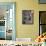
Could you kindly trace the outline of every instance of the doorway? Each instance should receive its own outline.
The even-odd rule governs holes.
[[[15,40],[15,3],[13,2],[4,2],[0,3],[0,40]]]

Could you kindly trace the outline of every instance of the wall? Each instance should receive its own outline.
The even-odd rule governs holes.
[[[43,4],[38,4],[38,0],[2,0],[4,1],[1,0],[0,2],[16,2],[16,37],[19,38],[26,38],[24,37],[29,38],[36,38],[38,36],[39,32],[39,10],[46,10],[46,4],[44,5],[45,4],[41,5]],[[34,24],[28,25],[23,25],[22,22],[22,10],[25,10],[23,9],[34,10]]]
[[[18,6],[17,13],[18,11],[17,16],[18,14],[17,18],[18,22],[17,20],[17,26],[18,24],[17,29],[17,37],[18,37],[21,38],[19,37],[26,38],[24,37],[29,38],[36,38],[38,35],[39,29],[38,20],[39,22],[38,15],[38,6],[37,1],[33,0],[21,0],[19,1],[18,2]],[[22,22],[22,10],[25,9],[34,10],[34,24],[30,25],[23,25]],[[16,3],[17,3],[17,2],[16,1]]]

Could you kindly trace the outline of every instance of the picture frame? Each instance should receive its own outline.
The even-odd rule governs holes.
[[[33,24],[33,20],[34,16],[33,18],[34,13],[33,10],[22,10],[22,24]]]
[[[39,0],[39,4],[46,4],[46,0]]]

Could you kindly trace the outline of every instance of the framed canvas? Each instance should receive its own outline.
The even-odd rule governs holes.
[[[42,4],[46,4],[46,0],[39,0],[39,3]]]
[[[34,16],[33,18],[34,13],[33,10],[22,10],[22,24],[33,24],[33,20]]]

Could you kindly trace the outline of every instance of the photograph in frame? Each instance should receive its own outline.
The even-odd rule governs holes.
[[[33,20],[34,16],[33,18],[34,13],[33,10],[22,10],[22,24],[33,24]]]

